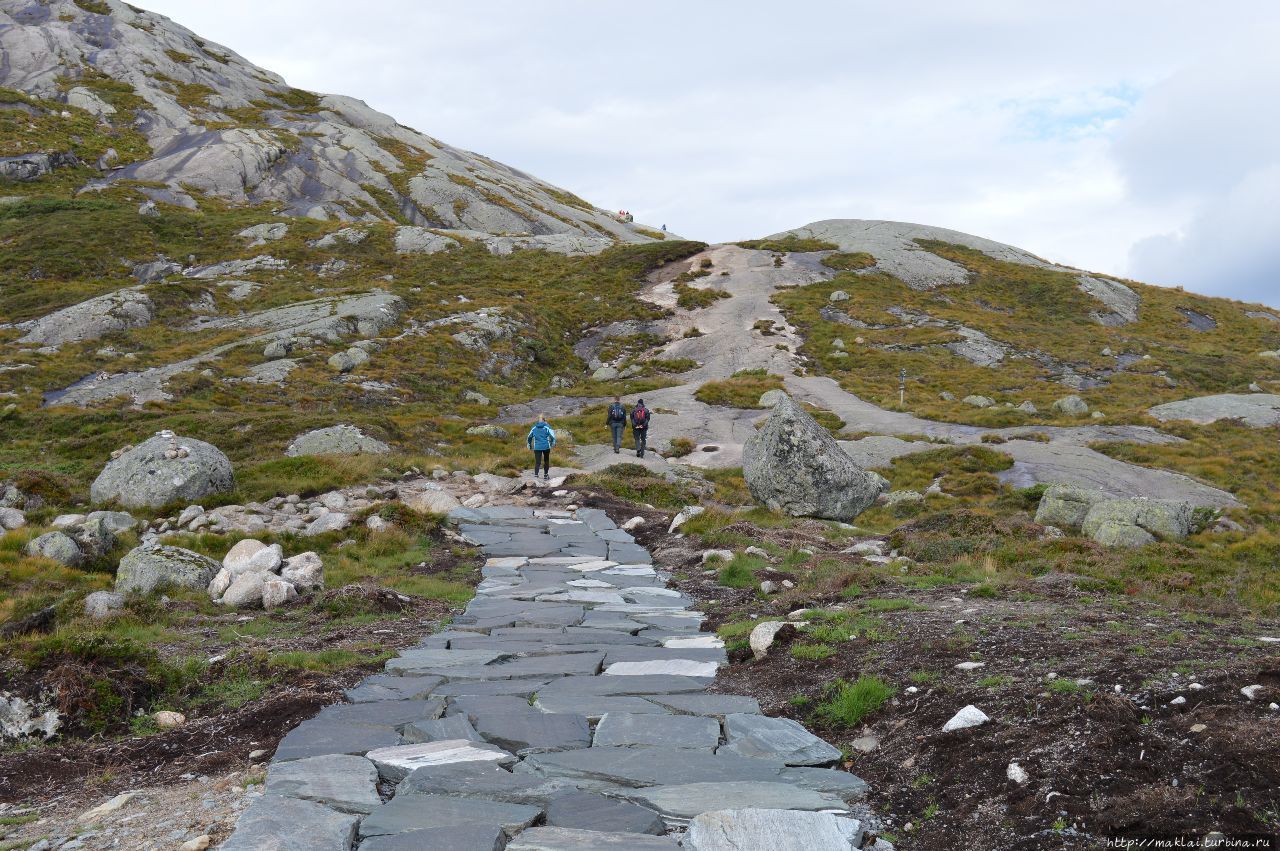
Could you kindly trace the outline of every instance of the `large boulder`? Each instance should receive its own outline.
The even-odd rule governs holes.
[[[1101,491],[1063,484],[1053,484],[1046,489],[1039,504],[1035,518],[1037,524],[1072,530],[1078,530],[1092,507],[1097,503],[1109,499],[1108,495]]]
[[[1072,416],[1082,416],[1089,413],[1089,406],[1079,395],[1069,395],[1055,401],[1051,408],[1056,412]]]
[[[807,516],[837,520],[848,520],[860,514],[873,504],[887,484],[883,478],[860,467],[842,450],[828,431],[821,426],[796,402],[784,395],[778,402],[764,427],[748,439],[743,449],[743,470],[747,485],[755,499],[774,509],[796,516]]]
[[[340,424],[331,427],[314,430],[298,436],[286,449],[285,455],[291,457],[311,455],[333,455],[382,454],[390,451],[390,447],[385,443],[365,434],[355,426],[347,424]]]
[[[109,462],[91,486],[91,500],[96,503],[114,501],[131,508],[160,507],[179,502],[189,504],[212,494],[231,491],[234,487],[234,476],[231,464],[226,455],[210,444],[194,439],[161,432]]]
[[[1191,533],[1194,521],[1194,508],[1189,502],[1170,500],[1127,499],[1110,499],[1094,503],[1081,523],[1081,532],[1104,546],[1117,547],[1142,546],[1158,540],[1182,540]]]
[[[146,545],[135,548],[123,557],[117,570],[115,589],[117,593],[149,593],[162,587],[172,587],[205,590],[220,568],[218,563],[202,555],[179,547],[164,545]]]

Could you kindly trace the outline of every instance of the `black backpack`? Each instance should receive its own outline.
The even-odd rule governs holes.
[[[619,403],[613,403],[610,407],[608,413],[608,420],[611,422],[617,422],[626,423],[626,412],[624,407]]]

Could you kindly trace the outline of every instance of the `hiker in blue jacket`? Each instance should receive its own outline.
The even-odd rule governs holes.
[[[620,397],[615,396],[607,411],[606,424],[611,431],[614,454],[619,454],[622,440],[628,418],[628,413],[625,406],[620,401]]]
[[[534,454],[534,478],[538,478],[538,471],[542,468],[544,480],[549,479],[550,459],[550,451],[555,446],[556,440],[555,432],[549,425],[544,416],[540,416],[538,420],[531,428],[527,438],[527,444]]]
[[[650,421],[650,414],[644,403],[643,399],[639,399],[630,414],[637,458],[643,458],[647,447],[647,433]]]

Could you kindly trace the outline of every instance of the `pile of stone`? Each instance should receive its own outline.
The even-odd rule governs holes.
[[[1137,547],[1163,540],[1183,540],[1193,531],[1195,512],[1194,506],[1185,501],[1136,498],[1119,500],[1102,491],[1061,484],[1049,486],[1042,498],[1036,514],[1036,522],[1044,526],[1078,532],[1107,547]]]
[[[272,609],[298,596],[324,587],[323,562],[315,552],[305,552],[286,559],[280,544],[268,545],[253,539],[245,539],[234,545],[224,557],[221,567],[209,582],[207,588],[210,598],[223,605],[238,608],[257,608]]]
[[[147,529],[154,534],[203,531],[219,534],[238,532],[252,534],[267,532],[278,534],[291,533],[312,536],[345,529],[351,526],[357,513],[398,498],[397,488],[388,486],[364,486],[355,488],[331,491],[313,499],[304,499],[296,494],[273,498],[266,501],[222,506],[207,510],[199,505],[189,505],[176,515],[157,519]]]

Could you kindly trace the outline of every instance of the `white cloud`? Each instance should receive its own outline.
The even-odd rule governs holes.
[[[1248,176],[1267,166],[1277,127],[1249,121],[1280,121],[1269,33],[1280,21],[1280,5],[1236,0],[1213,4],[1170,4],[1156,0],[1041,4],[1010,0],[921,0],[908,4],[854,4],[841,0],[705,2],[651,0],[639,6],[572,0],[532,3],[503,0],[466,4],[416,0],[373,0],[356,9],[341,0],[141,0],[146,4],[306,88],[351,94],[431,135],[522,168],[606,207],[626,207],[647,221],[695,238],[723,240],[761,235],[826,217],[890,218],[941,225],[1016,244],[1056,261],[1116,274],[1130,273],[1244,296],[1276,263],[1258,240],[1235,239],[1239,285],[1188,262],[1185,253],[1213,250],[1214,220],[1263,219],[1276,207],[1263,192],[1243,193]],[[1217,44],[1233,45],[1229,64],[1213,53]]]

